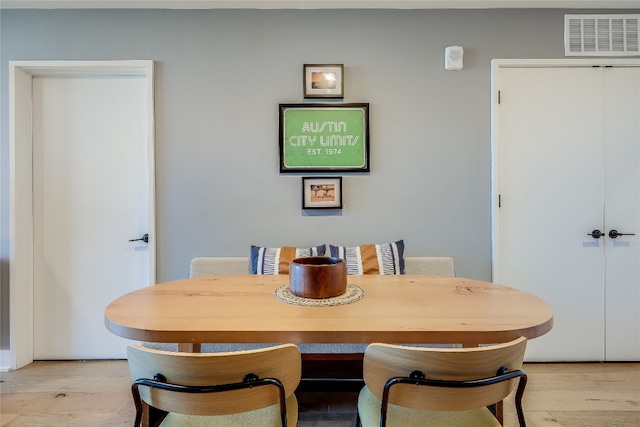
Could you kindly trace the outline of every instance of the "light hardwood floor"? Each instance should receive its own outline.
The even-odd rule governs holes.
[[[19,426],[132,426],[134,412],[129,389],[130,380],[126,361],[36,362],[17,371],[0,373],[0,426]],[[529,380],[523,401],[528,427],[640,427],[640,363],[525,364]],[[331,393],[325,394],[303,393],[298,396],[300,403],[300,427],[338,427],[354,425],[356,395],[352,393]],[[517,426],[512,400],[505,401],[505,426]]]

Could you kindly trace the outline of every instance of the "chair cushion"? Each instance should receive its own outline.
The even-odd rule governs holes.
[[[441,427],[502,427],[498,421],[487,408],[482,408],[463,411],[425,411],[388,404],[387,427],[416,427],[420,426]],[[365,386],[361,391],[358,398],[358,410],[363,427],[378,427],[380,423],[380,417],[381,401]]]
[[[169,413],[159,426],[164,427],[235,427],[258,426],[281,426],[279,409],[279,405],[277,404],[268,407],[253,411],[230,415],[218,416],[203,416],[187,415],[175,413]],[[298,417],[298,403],[295,394],[291,394],[286,400],[287,412],[287,425],[292,426],[296,426]]]
[[[380,244],[368,244],[351,247],[337,246],[329,245],[331,257],[344,258],[347,264],[347,274],[354,275],[373,274],[386,275],[405,274],[404,245],[404,241],[400,240],[392,243]]]
[[[270,248],[252,245],[251,248],[251,257],[250,262],[252,274],[289,274],[289,263],[294,259],[299,257],[320,256],[324,256],[326,249],[325,244],[308,248],[284,247]]]

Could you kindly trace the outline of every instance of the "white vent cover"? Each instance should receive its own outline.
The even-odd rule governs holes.
[[[565,15],[565,56],[636,56],[640,55],[639,41],[640,37],[640,15],[620,14],[612,14],[594,15]]]

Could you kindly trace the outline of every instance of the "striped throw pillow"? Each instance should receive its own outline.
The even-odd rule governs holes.
[[[402,239],[393,243],[381,244],[367,244],[354,247],[344,247],[329,245],[331,256],[343,259],[347,262],[347,274],[352,275],[362,275],[366,274],[381,275],[388,275],[405,274],[404,249],[404,243]]]
[[[292,260],[299,257],[320,256],[324,256],[326,249],[326,245],[322,245],[308,248],[282,247],[270,248],[251,245],[251,274],[289,274],[289,265]]]

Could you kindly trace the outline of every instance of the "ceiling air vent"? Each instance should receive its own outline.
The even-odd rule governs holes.
[[[640,36],[640,14],[635,15],[627,14],[609,14],[595,15],[565,15],[565,56],[640,56],[639,40]]]

